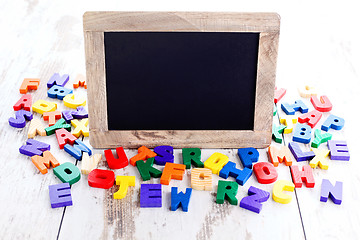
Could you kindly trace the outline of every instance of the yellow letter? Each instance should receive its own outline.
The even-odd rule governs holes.
[[[330,152],[329,150],[324,150],[326,149],[321,150],[312,148],[311,150],[315,153],[315,157],[310,161],[310,166],[311,168],[315,168],[318,166],[322,169],[327,170],[329,165],[327,159],[326,159]]]
[[[82,97],[77,97],[75,100],[75,95],[73,94],[67,94],[63,99],[64,105],[68,107],[76,109],[77,107],[81,106],[85,106],[86,104],[86,98],[81,96]]]
[[[225,155],[220,153],[214,152],[204,163],[204,167],[212,170],[212,173],[218,175],[220,170],[224,167],[229,160],[228,156]]]
[[[293,192],[295,187],[295,186],[292,182],[285,180],[277,180],[279,181],[275,182],[273,189],[273,200],[279,203],[286,204],[290,203],[293,197],[282,192],[284,191],[289,191]]]
[[[127,190],[129,186],[135,186],[135,176],[116,176],[116,185],[120,185],[119,189],[118,191],[114,193],[114,199],[121,199],[125,197],[127,193]]]
[[[52,102],[50,102],[43,100],[37,100],[32,106],[32,110],[35,112],[42,114],[45,112],[55,111],[57,108],[57,104]]]

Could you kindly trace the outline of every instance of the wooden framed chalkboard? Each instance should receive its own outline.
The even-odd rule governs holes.
[[[94,148],[113,148],[121,146],[129,148],[136,148],[142,145],[150,147],[162,145],[170,145],[174,147],[229,148],[251,147],[262,148],[268,146],[271,142],[273,101],[280,20],[276,13],[221,13],[187,12],[88,12],[84,14],[84,29],[89,109],[90,143]]]

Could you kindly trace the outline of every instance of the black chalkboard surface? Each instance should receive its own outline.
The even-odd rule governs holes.
[[[107,109],[108,117],[108,130],[254,130],[254,117],[259,39],[259,33],[243,32],[104,32]]]

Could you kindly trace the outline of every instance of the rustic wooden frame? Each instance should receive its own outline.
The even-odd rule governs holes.
[[[271,144],[273,103],[280,22],[280,17],[275,13],[257,13],[191,12],[86,12],[83,17],[86,61],[86,73],[87,77],[90,129],[90,144],[96,148],[115,148],[121,146],[128,148],[136,148],[143,145],[150,147],[162,145],[170,145],[176,148],[189,147],[212,148],[236,148],[247,147],[264,148]],[[118,32],[121,31],[167,31],[188,32],[192,31],[201,32],[255,32],[260,33],[256,87],[254,130],[203,130],[199,131],[187,130],[136,130],[128,131],[108,130],[107,111],[104,42],[104,32]]]

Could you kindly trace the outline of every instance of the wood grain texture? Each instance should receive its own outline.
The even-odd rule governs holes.
[[[84,35],[85,52],[86,60],[86,66],[88,86],[88,94],[93,97],[88,97],[89,105],[89,128],[91,132],[96,131],[107,131],[108,127],[107,117],[107,109],[106,88],[105,81],[106,83],[105,64],[104,41],[104,36],[103,32],[86,32],[85,30]]]
[[[122,146],[126,148],[137,148],[143,145],[150,147],[153,147],[161,145],[170,145],[177,149],[185,146],[198,147],[202,148],[206,146],[209,148],[236,148],[241,146],[244,147],[256,146],[260,148],[264,148],[269,145],[269,141],[268,132],[242,131],[186,131],[173,131],[159,130],[157,131],[93,131],[90,135],[90,143],[93,147],[102,148],[114,148],[118,146]]]
[[[279,37],[280,19],[276,13],[218,13],[210,12],[206,13],[196,12],[86,12],[83,17],[84,27],[86,60],[89,105],[90,130],[91,134],[90,141],[91,145],[96,148],[115,147],[119,145],[128,148],[136,148],[142,145],[154,146],[159,145],[169,144],[175,147],[191,147],[198,146],[204,148],[228,148],[249,147],[264,148],[271,144],[271,126],[276,70],[278,42]],[[203,131],[172,130],[166,131],[145,131],[141,130],[127,131],[120,131],[108,130],[107,115],[106,86],[104,42],[104,32],[113,31],[180,31],[217,32],[260,32],[254,116],[254,131],[215,131],[211,130]]]
[[[297,202],[293,201],[285,207],[282,205],[270,200],[264,203],[263,211],[258,215],[236,206],[226,203],[222,205],[215,203],[218,180],[225,180],[213,174],[212,191],[199,191],[193,190],[189,206],[189,212],[185,213],[180,210],[174,212],[170,211],[171,200],[170,202],[171,187],[178,187],[180,191],[185,191],[186,187],[190,187],[191,181],[191,169],[186,170],[182,181],[172,180],[168,186],[162,185],[162,208],[140,208],[140,183],[160,183],[158,178],[143,182],[140,175],[135,167],[129,165],[124,169],[114,170],[115,175],[127,175],[136,177],[136,186],[128,189],[128,195],[123,199],[117,200],[113,199],[113,195],[119,188],[115,185],[109,190],[91,188],[87,184],[86,177],[82,178],[77,186],[74,186],[76,193],[74,201],[83,203],[72,208],[67,209],[61,229],[60,239],[67,239],[71,237],[75,239],[88,238],[91,232],[91,239],[196,239],[220,239],[225,236],[230,239],[247,238],[259,239],[268,234],[274,239],[286,239],[290,231],[297,239],[302,239],[303,234],[298,209]],[[229,156],[230,160],[236,162],[237,168],[242,168],[235,149],[222,150],[216,149],[202,149],[202,162],[216,151]],[[239,188],[237,196],[239,200],[247,195],[247,189],[252,185],[271,192],[273,184],[265,185],[259,184],[255,177],[251,177],[244,186]],[[280,179],[291,180],[290,173],[285,166],[278,170]],[[282,222],[288,231],[273,231],[274,222]],[[181,155],[181,149],[174,149],[175,163],[182,163]],[[267,161],[267,154],[265,149],[260,149],[260,161]],[[129,150],[125,149],[128,159],[137,154],[137,150]],[[99,165],[101,169],[109,169],[104,158]],[[155,166],[162,171],[163,166]],[[96,149],[94,153],[98,153],[102,150]],[[227,181],[232,181],[231,176]],[[257,231],[260,227],[263,231]]]
[[[176,3],[172,1],[130,1],[119,4],[117,0],[104,2],[92,1],[15,1],[2,1],[0,27],[4,34],[0,40],[0,150],[0,203],[0,233],[1,239],[55,239],[60,230],[59,239],[225,239],[304,239],[303,224],[307,239],[359,239],[360,210],[358,204],[360,197],[359,182],[360,153],[358,145],[358,124],[357,111],[354,105],[358,100],[360,85],[360,61],[360,33],[354,30],[360,19],[356,1],[347,1],[347,6],[325,1],[300,2],[295,5],[288,3],[262,0],[245,3],[233,0],[227,2],[182,0]],[[296,89],[308,81],[329,97],[334,106],[332,113],[343,117],[346,121],[344,129],[333,136],[348,141],[351,157],[350,162],[330,161],[329,170],[315,169],[314,174],[316,184],[314,189],[301,188],[292,193],[293,201],[286,206],[276,203],[270,199],[264,203],[262,212],[258,215],[239,207],[227,204],[219,205],[214,203],[218,177],[214,175],[213,192],[193,191],[188,213],[170,211],[169,195],[171,186],[177,186],[181,191],[190,186],[188,169],[183,181],[172,181],[170,186],[164,187],[164,206],[160,209],[139,209],[139,181],[135,187],[130,189],[126,198],[119,201],[112,200],[112,193],[117,190],[117,185],[109,190],[90,188],[84,175],[72,188],[74,205],[65,209],[50,209],[47,185],[59,183],[50,169],[46,176],[39,173],[29,158],[18,153],[18,148],[25,143],[29,122],[24,129],[12,129],[6,121],[13,115],[12,105],[22,96],[17,91],[24,77],[39,77],[41,81],[39,90],[30,92],[34,101],[46,98],[46,82],[54,72],[67,73],[73,78],[79,73],[85,73],[85,63],[82,26],[82,14],[89,9],[98,10],[130,10],[135,9],[146,10],[169,9],[223,11],[278,11],[282,17],[282,24],[277,73],[277,86],[287,88],[288,92],[282,102],[292,102],[300,98]],[[343,203],[339,206],[330,202],[320,203],[320,183],[323,178],[344,182]],[[36,140],[45,141],[51,144],[51,151],[60,162],[75,162],[66,152],[57,149],[56,137],[35,136]],[[253,175],[243,187],[239,187],[238,200],[247,195],[247,188],[252,185],[271,192],[273,185],[261,185]],[[202,149],[202,161],[216,151],[226,154],[241,168],[235,149]],[[291,180],[289,168],[281,164],[277,169],[280,179]],[[123,170],[115,170],[116,175],[134,175],[140,180],[136,168],[130,166]],[[181,150],[175,149],[175,162],[181,163]],[[268,161],[265,149],[260,151],[260,161]],[[128,158],[134,156],[137,151],[125,149]],[[104,157],[99,168],[108,169]],[[87,92],[75,90],[78,95]],[[293,163],[300,166],[308,163]],[[61,100],[50,100],[60,104]],[[306,150],[308,146],[303,145],[301,149]],[[291,137],[285,135],[285,142]],[[101,149],[93,152],[101,154]],[[280,146],[272,141],[271,145]],[[35,114],[37,120],[41,115]],[[63,212],[64,217],[60,228]]]
[[[84,31],[95,31],[99,32],[120,31],[203,31],[214,32],[218,31],[253,32],[279,32],[280,16],[274,13],[250,13],[228,12],[86,12],[83,17],[84,21]]]
[[[356,169],[353,156],[352,154],[349,162],[332,160],[328,156],[329,169],[325,170],[318,168],[312,169],[315,181],[315,188],[306,188],[305,184],[300,188],[295,188],[296,194],[299,204],[305,232],[308,239],[323,239],[330,235],[337,233],[343,238],[357,238],[360,236],[353,224],[360,212],[356,203],[352,201],[350,196],[354,196],[358,195],[360,191],[350,186],[355,182],[357,177]],[[342,181],[344,186],[343,191],[343,201],[341,205],[336,205],[330,200],[326,203],[320,202],[320,195],[322,179],[329,179],[333,185],[337,181]],[[309,108],[310,113],[314,108],[310,101],[310,98],[302,98],[295,88],[290,88],[284,98],[278,104],[286,102],[292,102],[296,99],[301,99]],[[344,116],[344,111],[338,107],[342,105],[340,99],[331,111],[322,113],[322,117],[316,126],[312,130],[312,141],[314,138],[314,129],[320,129],[322,124],[331,113],[338,116]],[[348,130],[347,122],[342,130],[336,130],[330,129],[328,132],[332,134],[332,140],[348,140],[344,133]],[[335,99],[330,95],[327,87],[317,88],[318,96],[325,94],[331,99]],[[288,134],[283,134],[286,147],[290,141],[291,143],[293,133]],[[303,151],[310,151],[311,147],[311,143],[307,144],[298,143]],[[298,162],[294,161],[292,165],[296,165],[300,168],[305,165],[309,165],[310,161]],[[323,143],[317,148],[327,150],[327,143]],[[329,219],[328,224],[317,220],[318,219]],[[279,115],[285,114],[279,107]],[[295,116],[298,117],[302,114],[298,111]],[[321,228],[321,231],[316,230]]]

